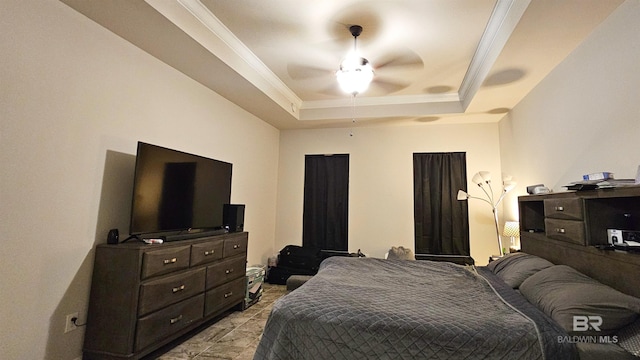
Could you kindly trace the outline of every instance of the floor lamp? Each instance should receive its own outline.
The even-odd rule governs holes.
[[[486,198],[473,196],[462,190],[459,190],[457,196],[457,200],[461,201],[465,201],[471,198],[480,200],[486,202],[491,206],[493,214],[497,240],[498,242],[500,256],[503,256],[504,254],[500,233],[498,215],[498,206],[506,194],[516,186],[516,182],[512,181],[511,176],[504,176],[502,184],[502,191],[499,197],[496,200],[491,184],[491,173],[487,171],[480,171],[473,176],[472,181],[474,183],[483,191]]]

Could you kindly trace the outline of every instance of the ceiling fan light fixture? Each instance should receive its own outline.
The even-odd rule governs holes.
[[[373,69],[368,61],[364,58],[357,56],[348,56],[341,64],[339,69],[336,73],[338,83],[340,87],[344,92],[355,95],[362,93],[367,90],[373,78],[374,74]]]
[[[353,25],[348,29],[354,38],[354,45],[353,49],[342,62],[339,69],[336,73],[337,80],[339,85],[342,90],[354,96],[363,92],[366,91],[374,76],[374,71],[368,60],[360,56],[357,51],[357,38],[362,32],[363,28],[358,25]]]

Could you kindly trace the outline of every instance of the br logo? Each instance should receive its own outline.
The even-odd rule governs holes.
[[[603,321],[601,316],[581,316],[577,315],[573,317],[573,331],[586,331],[590,330],[601,331],[600,327]]]

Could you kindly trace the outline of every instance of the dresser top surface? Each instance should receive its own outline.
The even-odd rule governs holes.
[[[553,193],[529,195],[523,195],[518,197],[518,201],[538,201],[546,199],[564,198],[571,197],[576,197],[588,199],[595,198],[605,198],[628,197],[640,196],[640,186],[630,186],[624,187],[606,189],[602,189],[582,191],[569,191]]]
[[[164,242],[161,244],[148,244],[140,240],[132,239],[126,242],[122,242],[118,244],[107,244],[105,243],[97,245],[97,247],[103,247],[112,249],[131,250],[144,250],[177,247],[188,245],[192,245],[210,241],[233,239],[245,238],[249,237],[247,232],[236,232],[234,233],[228,233],[217,235],[204,236],[197,238],[178,240]]]

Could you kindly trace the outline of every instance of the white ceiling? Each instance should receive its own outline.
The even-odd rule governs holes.
[[[280,129],[365,126],[379,124],[496,122],[513,107],[624,0],[347,0],[299,1],[289,0],[60,0],[137,46]],[[356,23],[365,29],[356,43],[361,54],[371,62],[375,70],[374,81],[368,91],[353,98],[338,91],[335,75],[341,60],[354,43],[348,28]]]

